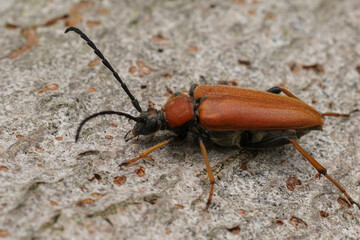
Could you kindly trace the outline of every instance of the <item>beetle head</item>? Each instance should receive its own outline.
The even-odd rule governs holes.
[[[163,128],[163,124],[161,111],[159,111],[153,108],[150,108],[146,111],[141,113],[140,118],[139,116],[140,121],[137,122],[131,132],[135,135],[133,136],[144,135],[148,135],[154,133],[159,130]]]

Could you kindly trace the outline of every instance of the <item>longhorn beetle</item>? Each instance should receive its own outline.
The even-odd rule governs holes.
[[[146,111],[142,110],[138,101],[131,93],[118,74],[91,40],[80,30],[74,27],[68,27],[65,32],[73,31],[80,35],[94,51],[97,56],[101,59],[103,64],[110,70],[130,99],[135,109],[139,112],[141,116],[135,117],[127,113],[116,111],[102,111],[89,116],[82,121],[77,130],[75,140],[78,141],[81,130],[85,123],[94,118],[101,115],[114,114],[122,116],[137,122],[131,131],[134,136],[153,134],[159,130],[168,130],[174,133],[176,137],[172,137],[168,140],[159,143],[143,152],[137,157],[120,164],[120,166],[128,166],[145,157],[157,149],[171,142],[176,138],[184,139],[190,131],[199,144],[205,163],[210,185],[210,189],[206,207],[210,206],[214,190],[215,179],[211,169],[203,139],[207,139],[221,146],[229,147],[234,146],[250,149],[260,149],[271,148],[291,144],[308,160],[319,173],[331,181],[346,197],[351,204],[355,204],[360,208],[359,204],[353,200],[342,186],[327,174],[327,170],[300,146],[296,140],[313,130],[322,130],[323,118],[327,116],[347,117],[351,114],[327,113],[319,113],[313,108],[303,102],[286,89],[275,86],[265,92],[261,91],[227,86],[212,86],[208,85],[200,86],[195,84],[191,86],[188,94],[177,92],[171,95],[160,111],[150,107]],[[278,95],[282,92],[287,96]]]

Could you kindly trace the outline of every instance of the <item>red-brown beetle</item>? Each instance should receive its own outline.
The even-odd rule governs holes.
[[[76,141],[78,141],[80,132],[84,124],[91,119],[100,115],[113,114],[124,116],[137,122],[131,131],[134,136],[152,134],[160,130],[168,130],[173,132],[177,138],[184,139],[189,131],[199,143],[205,163],[210,183],[210,190],[206,206],[208,208],[211,202],[214,189],[215,180],[209,162],[203,140],[208,139],[219,145],[229,147],[234,146],[250,149],[262,149],[282,146],[288,144],[292,144],[313,166],[317,171],[331,181],[346,197],[351,204],[355,204],[360,208],[359,204],[353,200],[342,186],[327,174],[327,170],[304,150],[297,142],[298,139],[313,130],[322,130],[324,116],[335,116],[348,117],[350,114],[326,113],[321,114],[311,107],[300,100],[287,90],[279,87],[273,87],[266,92],[227,86],[204,86],[192,85],[188,94],[178,92],[172,95],[160,111],[153,108],[143,111],[138,102],[128,89],[119,76],[95,45],[85,34],[75,27],[68,27],[65,32],[73,31],[79,34],[102,60],[103,64],[111,71],[131,100],[133,105],[140,114],[139,118],[123,112],[113,111],[105,111],[94,114],[83,120],[77,129]],[[127,166],[145,157],[155,150],[171,142],[173,138],[162,142],[146,150],[137,157],[119,165]],[[282,91],[286,96],[279,95]]]

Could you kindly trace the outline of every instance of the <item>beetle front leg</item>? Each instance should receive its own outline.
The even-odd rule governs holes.
[[[300,100],[299,98],[298,98],[293,94],[289,91],[284,88],[281,88],[277,86],[273,87],[267,90],[267,92],[273,93],[276,94],[280,94],[282,92],[289,97],[294,98]]]
[[[319,173],[323,175],[333,183],[346,197],[351,204],[353,204],[357,205],[360,210],[360,205],[352,199],[346,191],[340,184],[327,174],[327,170],[318,162],[311,156],[302,148],[300,146],[296,141],[289,139],[290,143],[292,143],[295,148],[308,160]]]
[[[128,166],[143,158],[144,158],[150,154],[152,152],[158,149],[171,142],[174,139],[171,139],[164,141],[148,149],[147,149],[143,152],[137,157],[120,164],[119,163],[119,167],[126,166]]]
[[[208,176],[210,184],[210,189],[208,199],[206,205],[206,209],[208,209],[211,203],[213,194],[214,193],[214,189],[215,179],[212,171],[211,168],[208,158],[205,146],[201,138],[199,138],[199,142],[201,150],[206,166]]]

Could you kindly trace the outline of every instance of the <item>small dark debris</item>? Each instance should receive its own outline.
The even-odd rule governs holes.
[[[268,19],[273,19],[271,20],[276,19],[276,15],[274,13],[270,12],[269,12],[265,14],[265,18]]]
[[[111,140],[115,138],[114,137],[110,135],[105,135],[105,139]]]
[[[235,79],[229,81],[223,80],[221,80],[217,82],[219,85],[235,86],[238,86],[239,85],[237,80]]]
[[[236,211],[238,212],[237,213],[241,215],[247,215],[247,211],[244,209],[240,209]]]
[[[194,53],[197,52],[199,51],[197,50],[199,50],[197,46],[193,45],[189,45],[191,46],[188,46],[187,50]]]
[[[165,85],[166,90],[166,94],[167,93],[170,95],[174,93],[174,89],[173,91],[168,85]]]
[[[102,181],[102,178],[99,174],[95,173],[93,177],[90,179],[88,180],[91,181],[92,181],[96,179],[99,183],[100,182]]]
[[[167,79],[167,80],[171,78],[172,76],[172,75],[168,73],[165,73],[161,74],[161,77],[163,77]]]
[[[299,226],[307,227],[308,226],[306,222],[305,222],[301,219],[294,216],[292,216],[289,221],[293,226],[297,228]]]
[[[234,234],[239,234],[240,232],[240,227],[238,226],[234,226],[236,227],[228,228],[227,229],[228,231]]]
[[[69,16],[68,14],[64,14],[64,15],[57,17],[54,18],[50,20],[43,24],[43,26],[50,26],[54,25],[60,20],[64,20],[68,18]]]
[[[238,59],[238,62],[240,65],[251,66],[252,62],[251,64],[251,61],[242,59]]]
[[[95,202],[95,200],[88,198],[86,199],[80,200],[75,204],[78,206],[83,206],[87,204],[91,204]]]
[[[135,73],[137,70],[136,66],[131,66],[129,69],[129,73],[131,74],[135,74]]]
[[[273,219],[273,220],[276,224],[280,226],[284,225],[284,222],[282,220],[278,219]]]
[[[158,51],[160,53],[164,52],[164,49],[160,48],[156,51]]]
[[[0,166],[0,171],[8,171],[9,170],[8,167],[1,165]]]
[[[360,65],[356,67],[357,72],[360,74]]]
[[[311,70],[318,74],[324,74],[325,72],[325,71],[324,67],[320,64],[316,63],[317,64],[309,65],[302,65],[302,68],[305,70]]]
[[[87,19],[86,24],[88,27],[93,27],[98,26],[102,24],[101,21],[88,20]]]
[[[118,186],[123,185],[126,181],[126,177],[124,176],[117,176],[114,178],[114,182],[113,180],[114,184],[116,184]]]
[[[291,191],[295,191],[294,190],[296,186],[297,185],[301,185],[302,183],[300,182],[302,181],[294,177],[289,177],[286,184],[287,188]]]
[[[85,156],[96,155],[97,155],[101,152],[97,150],[89,150],[84,152],[83,152],[77,155],[76,159],[79,159]]]
[[[247,164],[244,162],[242,162],[240,166],[241,169],[245,171],[246,169],[247,171]]]
[[[298,65],[297,64],[293,62],[294,63],[289,63],[289,67],[291,72],[294,74],[298,74],[300,73],[300,69]]]
[[[159,42],[165,40],[165,37],[160,33],[154,36],[153,37],[153,41],[155,42]]]
[[[47,182],[40,181],[38,182],[36,182],[32,184],[29,188],[29,191],[35,191],[38,187],[39,189],[40,185],[44,184]]]
[[[18,25],[13,24],[9,23],[6,23],[5,27],[8,29],[13,29],[22,28]]]
[[[107,218],[103,219],[110,224],[112,227],[113,225],[113,223]]]
[[[329,213],[325,211],[320,210],[322,211],[320,211],[320,216],[325,218],[329,216]]]
[[[159,196],[155,194],[151,194],[153,195],[146,196],[143,198],[145,202],[147,202],[153,205],[155,204],[160,197],[161,196]]]
[[[142,59],[140,59],[136,61],[136,63],[138,67],[140,74],[139,72],[139,77],[143,77],[152,73],[153,71],[153,69],[145,64],[145,61]]]
[[[256,14],[256,10],[254,9],[250,9],[248,12],[250,16],[255,16]]]
[[[136,173],[139,177],[143,177],[145,174],[146,169],[145,168],[141,166],[140,168],[136,169],[135,173],[136,171]]]
[[[147,85],[141,85],[140,88],[143,89],[147,88]]]
[[[95,67],[100,59],[101,58],[96,57],[98,58],[96,58],[93,60],[89,62],[88,66],[92,68]]]

